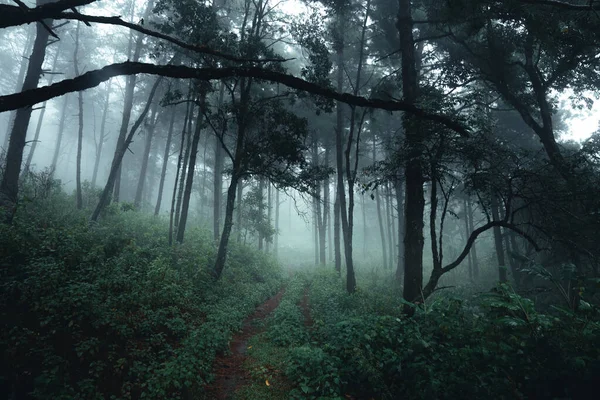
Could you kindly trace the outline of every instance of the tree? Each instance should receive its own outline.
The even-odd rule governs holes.
[[[9,222],[12,220],[18,198],[18,193],[19,187],[18,182],[21,166],[27,131],[32,111],[32,107],[24,107],[19,109],[16,113],[12,129],[10,135],[9,147],[6,155],[6,167],[0,185],[0,209],[4,208],[4,216],[0,216],[2,220]],[[37,87],[39,81],[46,52],[46,48],[50,32],[48,25],[52,23],[51,19],[36,23],[36,36],[33,47],[23,85],[22,91],[30,90]],[[50,0],[36,0],[38,6],[53,2]]]

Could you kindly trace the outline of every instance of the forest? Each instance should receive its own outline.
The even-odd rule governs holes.
[[[191,400],[366,399],[596,399],[600,367],[600,0],[0,0],[0,392],[5,399],[174,399]]]

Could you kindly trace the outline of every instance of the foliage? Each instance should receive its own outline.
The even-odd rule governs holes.
[[[232,245],[230,263],[222,281],[215,284],[206,270],[215,256],[210,234],[197,232],[186,244],[172,248],[167,245],[165,224],[161,220],[113,207],[100,224],[89,225],[86,214],[74,210],[68,196],[57,190],[44,198],[40,197],[25,203],[17,212],[12,226],[0,225],[0,263],[2,267],[0,309],[2,323],[0,349],[5,356],[0,367],[0,387],[8,397],[49,399],[100,398],[128,399],[143,398],[186,398],[202,391],[203,384],[211,379],[212,362],[217,351],[226,350],[231,333],[239,328],[244,317],[277,289],[279,276],[275,263],[247,248]]]
[[[400,314],[401,301],[375,308],[362,299],[379,297],[377,291],[365,295],[363,289],[350,296],[343,291],[341,281],[331,273],[315,279],[311,287],[311,304],[315,324],[310,344],[291,349],[287,376],[297,387],[297,394],[304,398],[342,398],[346,396],[365,398],[477,399],[482,398],[583,398],[600,372],[600,353],[594,345],[600,338],[600,324],[593,314],[579,315],[564,313],[560,317],[537,313],[532,301],[518,295],[507,286],[500,286],[493,292],[472,300],[472,305],[455,298],[439,298],[424,307],[417,307],[415,317],[408,319]]]

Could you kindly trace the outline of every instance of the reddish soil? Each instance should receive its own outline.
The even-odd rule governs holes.
[[[256,322],[263,320],[278,306],[285,290],[282,288],[277,294],[256,308],[255,312],[243,321],[242,330],[233,337],[229,345],[230,354],[218,354],[213,365],[213,370],[215,374],[215,381],[206,387],[207,398],[213,400],[226,400],[231,398],[237,389],[245,385],[250,379],[248,372],[244,369],[244,365],[249,339],[260,332],[260,328],[256,326]]]
[[[312,318],[310,314],[309,299],[309,287],[305,287],[304,294],[300,304],[301,309],[304,316],[304,324],[306,328],[308,328],[312,327],[313,323],[313,322]]]

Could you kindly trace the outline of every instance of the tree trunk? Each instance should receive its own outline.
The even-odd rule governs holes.
[[[76,201],[78,210],[83,208],[83,200],[81,182],[81,165],[82,153],[83,131],[84,124],[83,105],[83,91],[78,91],[78,135],[77,150],[76,173]],[[79,77],[78,56],[79,45],[80,25],[79,20],[77,23],[75,39],[75,47],[73,55],[73,59],[75,75]]]
[[[220,279],[226,262],[226,255],[229,238],[233,225],[233,215],[237,188],[239,179],[236,173],[231,176],[231,181],[227,192],[227,196],[225,212],[225,217],[223,230],[219,244],[215,266],[213,270],[213,276],[216,280]]]
[[[146,179],[147,179],[147,174],[148,166],[154,133],[157,121],[158,108],[159,102],[155,100],[153,103],[150,114],[150,121],[146,128],[146,137],[144,149],[142,156],[142,164],[140,169],[140,173],[134,201],[134,205],[136,209],[140,209],[142,202],[143,193]]]
[[[16,83],[14,89],[15,93],[22,89],[26,72],[28,68],[28,54],[32,52],[33,38],[35,37],[34,33],[36,30],[29,26],[26,27],[27,33],[27,37],[25,46],[22,54],[19,72]],[[8,148],[10,135],[16,116],[17,111],[12,111],[9,116],[9,120],[6,128],[3,146],[3,150]]]
[[[131,75],[126,78],[125,94],[122,119],[117,144],[117,148],[122,147],[127,133],[131,116],[133,106],[134,94],[137,79],[137,75]],[[140,58],[143,47],[144,37],[143,33],[138,33],[134,51],[131,61],[138,62]],[[117,172],[114,187],[114,201],[118,202],[120,199],[121,173],[121,163],[119,163],[119,168]],[[156,0],[149,0],[143,15],[143,19],[148,20],[153,8],[154,2]],[[129,48],[127,56],[130,57],[130,50]]]
[[[38,118],[35,134],[32,143],[22,174],[25,175],[29,172],[30,166],[36,149],[45,115],[47,102],[45,101],[42,105],[40,114]],[[61,51],[62,45],[62,41],[61,41],[56,51],[53,59],[51,68],[52,72],[56,72],[57,59]],[[51,85],[53,82],[55,74],[54,73],[49,76],[48,85]]]
[[[187,129],[188,125],[188,121],[191,117],[191,110],[192,106],[191,102],[188,102],[182,130],[181,137],[180,147],[177,166],[174,185],[173,186],[170,211],[169,234],[169,245],[171,245],[173,237],[174,214],[176,198],[177,194],[178,182],[182,166],[184,162],[183,160],[184,154],[184,148]],[[191,94],[191,88],[188,94],[188,99],[190,98]]]
[[[465,198],[463,202],[463,206],[465,218],[464,224],[465,226],[465,241],[469,239],[470,233],[469,218],[467,202],[468,202],[467,198]],[[473,280],[473,270],[472,253],[470,250],[468,260],[468,270],[469,278],[472,282]]]
[[[96,154],[91,184],[94,189],[96,185],[97,175],[101,158],[104,142],[106,138],[106,123],[109,109],[112,80],[109,80],[106,89],[106,97],[104,102],[102,119],[101,123],[100,134],[100,138],[96,144]]]
[[[267,220],[269,227],[271,227],[272,213],[272,186],[270,182],[268,182],[267,185]],[[272,239],[272,237],[266,241],[266,252],[269,253],[271,249],[270,250],[270,246]]]
[[[176,107],[173,107],[170,120],[166,143],[165,144],[165,149],[163,157],[163,163],[159,183],[158,195],[154,213],[155,216],[159,216],[162,200],[167,169],[169,162],[170,153],[171,149],[172,136],[174,128],[174,124],[176,115]]]
[[[237,239],[238,243],[241,243],[242,235],[242,219],[243,213],[242,215],[243,209],[243,187],[244,189],[243,181],[240,180],[238,183],[237,192],[237,208],[236,217],[237,231],[238,237]]]
[[[333,215],[334,221],[334,233],[333,237],[334,241],[334,255],[335,269],[338,274],[341,274],[341,266],[342,262],[341,255],[341,249],[340,226],[340,209],[339,196],[337,190],[337,184],[336,186],[336,192],[334,204],[334,211]]]
[[[275,223],[275,227],[274,248],[274,254],[276,258],[278,255],[278,245],[279,229],[280,213],[280,209],[279,190],[275,189]]]
[[[387,250],[385,230],[382,213],[381,200],[379,191],[379,187],[376,187],[374,197],[375,195],[377,213],[380,235],[382,252],[383,262],[383,268],[388,270],[389,263],[388,265]],[[373,142],[372,150],[374,163],[377,159],[376,141],[373,137]]]
[[[200,93],[200,101],[195,130],[191,145],[191,149],[189,159],[189,163],[187,171],[187,177],[182,206],[180,222],[178,226],[177,235],[176,239],[179,243],[183,243],[187,221],[195,171],[196,160],[197,156],[200,137],[201,135],[206,95],[205,93]]]
[[[174,227],[175,237],[178,237],[181,209],[185,187],[185,182],[187,174],[189,160],[192,142],[192,122],[194,115],[194,105],[192,104],[190,115],[188,119],[188,124],[186,148],[182,162],[179,181],[179,186],[177,190],[176,199],[176,204],[174,212]],[[200,109],[198,112],[200,113]]]
[[[144,109],[132,127],[122,146],[118,148],[113,158],[108,179],[97,206],[92,215],[90,220],[95,221],[99,218],[100,214],[109,202],[109,199],[114,187],[120,165],[127,149],[131,143],[136,132],[142,123],[148,112],[157,89],[163,77],[156,78],[156,80],[151,90]]]
[[[505,260],[501,230],[500,226],[495,226],[493,230],[495,249],[497,257],[499,274],[499,281],[502,283],[507,282],[507,272]],[[499,212],[498,200],[495,193],[491,193],[491,206],[492,216],[494,221],[500,221]]]
[[[223,184],[223,179],[224,151],[223,146],[215,131],[215,151],[213,189],[213,235],[215,243],[218,243],[221,232],[221,214],[222,206]],[[225,85],[221,82],[218,103],[218,107],[220,108],[223,102]],[[227,129],[227,120],[225,116],[223,116],[223,122],[221,134],[222,139]]]
[[[18,198],[19,182],[19,178],[27,131],[30,120],[32,109],[31,107],[26,107],[17,110],[13,126],[10,135],[8,150],[6,156],[6,164],[0,187],[0,208],[4,208],[5,215],[0,218],[10,223],[14,215]],[[36,23],[36,37],[29,62],[26,76],[23,84],[22,91],[36,88],[39,81],[45,56],[46,47],[49,35],[48,30],[40,23]],[[52,2],[47,0],[38,0],[36,5],[42,5]],[[46,25],[52,25],[52,20],[46,20]]]
[[[390,194],[387,183],[386,183],[384,187],[384,197],[385,205],[386,223],[387,233],[389,248],[389,265],[386,266],[386,269],[392,270],[395,257],[395,242],[393,237],[395,230],[395,226],[393,222],[393,216],[392,207],[390,203]]]
[[[66,120],[66,115],[68,107],[69,95],[64,95],[63,102],[57,135],[56,145],[55,148],[53,158],[51,165],[51,171],[53,175],[56,170],[61,148],[64,131]]]
[[[260,192],[258,210],[260,218],[262,220],[264,213],[264,188],[265,184],[264,182],[264,178],[260,177],[259,180],[259,194]],[[258,234],[258,248],[261,252],[262,251],[264,247],[264,237],[261,231],[259,231]]]
[[[405,185],[406,189],[405,206],[405,258],[404,291],[403,296],[406,301],[413,302],[421,296],[423,280],[423,253],[424,239],[423,234],[424,224],[423,220],[424,212],[423,170],[422,165],[422,138],[418,128],[418,119],[407,113],[403,116],[403,125],[405,133],[405,144],[408,155],[405,170]],[[417,103],[419,86],[418,82],[413,31],[413,22],[411,14],[411,0],[399,0],[399,8],[397,24],[400,39],[402,82],[404,101],[410,104]],[[414,310],[406,305],[405,311],[410,314]]]
[[[474,242],[471,248],[470,254],[472,254],[473,270],[473,277],[476,281],[479,277],[479,273],[477,253],[477,249],[476,242]],[[470,199],[467,199],[468,218],[469,222],[469,231],[473,233],[474,229],[473,213],[472,206]]]
[[[398,210],[397,241],[397,256],[396,279],[398,283],[402,283],[402,278],[404,274],[404,235],[405,231],[404,214],[404,193],[402,184],[398,176],[394,181],[394,188]]]
[[[330,213],[330,196],[329,179],[327,176],[323,183],[323,214],[322,218],[323,222],[323,229],[320,260],[322,265],[327,264],[326,252],[327,254],[327,238],[329,238],[329,260],[331,260],[331,236]],[[325,142],[324,165],[327,169],[330,165],[330,142],[328,138]]]

